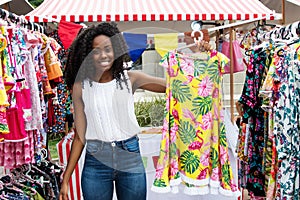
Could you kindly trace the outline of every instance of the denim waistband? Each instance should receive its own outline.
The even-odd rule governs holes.
[[[134,140],[139,140],[139,139],[138,135],[136,135],[134,136],[129,138],[125,140],[117,141],[112,141],[110,142],[98,140],[87,140],[87,143],[96,143],[105,145],[106,144],[113,146],[123,146],[125,144]]]

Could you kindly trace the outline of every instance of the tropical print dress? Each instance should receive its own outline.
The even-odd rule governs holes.
[[[300,100],[300,42],[293,45],[271,45],[273,49],[262,49],[252,50],[250,57],[250,61],[247,68],[245,84],[242,96],[239,101],[243,104],[243,118],[244,122],[243,125],[247,125],[239,139],[239,150],[238,154],[240,159],[239,174],[239,180],[242,187],[246,187],[252,199],[258,199],[259,196],[263,196],[263,199],[281,200],[294,199],[300,199],[299,178],[300,180],[300,144],[299,133],[300,121],[299,114],[300,108],[299,104]],[[267,69],[266,77],[264,77],[264,73]]]
[[[278,168],[276,184],[276,195],[274,199],[279,200],[300,199],[300,186],[299,182],[300,178],[300,140],[299,136],[300,124],[300,104],[299,106],[300,98],[300,43],[282,48],[282,55],[280,56],[285,62],[275,62],[276,68],[276,74],[280,81],[280,85],[276,94],[278,99],[274,106],[274,132],[278,161]]]
[[[178,184],[182,183],[185,185],[184,189],[184,193],[192,195],[216,194],[220,193],[229,196],[237,196],[240,194],[235,183],[228,155],[228,146],[225,133],[224,119],[222,111],[222,103],[221,82],[225,64],[229,61],[226,56],[214,50],[206,54],[206,59],[202,59],[203,53],[199,54],[186,55],[171,51],[166,54],[159,63],[167,69],[167,79],[166,102],[165,116],[162,131],[162,137],[160,149],[160,153],[156,169],[156,173],[154,182],[151,189],[156,192],[179,192]]]

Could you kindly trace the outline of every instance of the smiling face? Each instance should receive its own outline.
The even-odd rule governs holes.
[[[99,80],[103,78],[103,76],[108,76],[112,75],[110,71],[114,61],[114,53],[112,45],[110,38],[104,35],[100,35],[96,37],[95,37],[93,41],[93,58],[96,70],[96,73],[98,77],[101,77],[97,80]]]

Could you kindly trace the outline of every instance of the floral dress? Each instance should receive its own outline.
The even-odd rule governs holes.
[[[228,62],[228,58],[224,55],[214,50],[207,54],[204,60],[200,54],[185,55],[175,52],[168,52],[162,59],[160,64],[166,68],[168,73],[167,78],[166,103],[165,116],[162,131],[162,137],[159,157],[156,169],[156,173],[154,182],[151,189],[156,192],[178,192],[178,186],[181,182],[185,185],[184,189],[184,193],[192,195],[202,195],[210,193],[215,194],[219,193],[230,196],[238,196],[239,192],[235,184],[231,166],[230,165],[228,153],[228,146],[225,133],[224,118],[222,111],[222,101],[221,84],[224,65]]]
[[[300,124],[300,104],[299,106],[300,98],[300,43],[283,48],[283,53],[282,58],[284,58],[284,62],[276,65],[276,73],[280,81],[280,86],[278,89],[278,100],[274,106],[274,133],[279,164],[276,183],[277,183],[276,199],[300,199],[299,178],[300,180],[300,158],[299,154],[300,150],[300,140],[299,136]]]
[[[270,61],[270,53],[263,48],[259,48],[251,51],[249,57],[249,61],[246,72],[246,78],[242,94],[239,101],[243,108],[243,122],[242,127],[247,127],[241,133],[246,135],[245,140],[240,142],[238,153],[240,159],[239,176],[239,180],[244,180],[240,184],[248,190],[251,196],[261,197],[265,197],[265,192],[266,186],[264,168],[263,164],[265,144],[266,126],[268,123],[268,116],[261,107],[263,98],[259,96],[259,92],[265,78],[267,69],[269,68]]]
[[[266,199],[273,199],[275,195],[276,189],[275,190],[276,184],[276,178],[278,171],[278,165],[276,145],[273,131],[274,127],[274,114],[273,110],[275,102],[277,102],[278,98],[278,90],[279,78],[276,72],[276,66],[284,63],[284,59],[278,55],[278,51],[281,49],[277,47],[271,50],[272,54],[272,62],[271,62],[265,79],[259,92],[259,94],[263,99],[261,107],[268,113],[268,124],[264,125],[268,133],[265,133],[264,138],[265,136],[265,145],[263,161],[264,164],[263,167],[266,179],[265,182],[267,186],[266,193]]]

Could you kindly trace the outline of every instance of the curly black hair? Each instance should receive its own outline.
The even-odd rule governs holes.
[[[130,58],[128,54],[128,48],[126,43],[116,24],[112,23],[103,22],[95,26],[91,26],[87,28],[81,30],[77,37],[73,42],[69,49],[66,65],[66,67],[64,75],[68,89],[72,89],[75,82],[81,82],[87,78],[91,78],[94,72],[94,67],[92,59],[91,59],[93,47],[93,42],[94,38],[100,35],[104,35],[109,37],[112,43],[115,58],[111,69],[113,77],[117,81],[117,85],[123,90],[122,83],[124,81],[128,89],[128,84],[126,79],[124,75],[124,71],[126,68],[126,63],[130,61]]]

